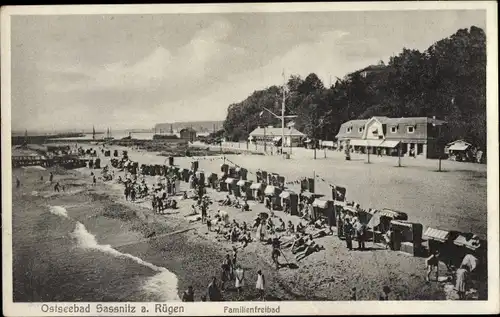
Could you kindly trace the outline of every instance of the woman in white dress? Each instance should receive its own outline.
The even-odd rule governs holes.
[[[244,274],[244,270],[239,264],[236,266],[235,275],[235,286],[237,290],[238,294],[239,297],[241,290],[241,289],[244,285],[244,278],[245,278]]]
[[[265,292],[264,294],[265,286],[265,279],[260,269],[257,273],[257,277],[256,288],[259,294],[259,298],[260,300],[264,300]]]

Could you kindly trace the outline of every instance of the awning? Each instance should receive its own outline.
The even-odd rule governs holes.
[[[450,236],[450,232],[438,229],[435,229],[430,227],[428,228],[427,228],[422,237],[427,240],[435,240],[443,243],[447,241]]]
[[[281,198],[288,199],[293,192],[287,191],[282,191],[284,192],[280,193],[279,197]]]
[[[250,189],[254,189],[257,190],[262,188],[263,184],[261,183],[253,183],[250,187]]]
[[[454,244],[458,246],[463,246],[471,250],[475,250],[479,248],[481,245],[480,241],[478,237],[474,237],[469,240],[467,240],[465,236],[461,234],[454,240]]]
[[[380,145],[383,141],[381,140],[376,140],[358,139],[351,139],[349,144],[353,146],[363,146],[368,147],[366,146],[372,147],[376,147]]]
[[[390,221],[391,225],[401,226],[403,227],[412,228],[412,224],[404,221],[392,220]]]
[[[392,210],[388,209],[383,209],[379,211],[379,215],[395,219],[403,220],[407,220],[408,218],[407,214],[402,212]]]
[[[230,184],[234,183],[236,180],[237,179],[231,178],[227,178],[225,181],[225,183]]]
[[[300,195],[304,197],[309,198],[313,197],[314,194],[308,191],[305,191],[300,194]]]
[[[266,186],[264,193],[266,195],[274,195],[276,190],[276,187],[271,185],[267,185],[269,186]]]
[[[318,207],[324,209],[328,207],[328,202],[327,200],[315,199],[312,205],[314,207]]]
[[[400,142],[400,141],[389,140],[385,140],[379,145],[378,145],[379,147],[392,148],[396,147]]]
[[[328,147],[334,147],[334,142],[332,141],[321,141],[321,146]]]
[[[352,214],[357,214],[359,213],[357,209],[351,206],[347,206],[343,207],[343,210],[347,212],[354,213]]]
[[[281,136],[277,136],[273,138],[273,142],[277,142],[281,140]]]
[[[464,151],[468,149],[471,145],[470,144],[458,143],[454,143],[456,144],[452,144],[448,149],[448,150],[457,151]]]
[[[246,183],[246,181],[244,180],[239,180],[237,183],[238,186],[244,186]]]
[[[308,143],[312,142],[312,140],[308,138],[307,137],[305,141],[304,139],[304,143]]]

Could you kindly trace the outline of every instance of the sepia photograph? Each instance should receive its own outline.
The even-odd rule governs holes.
[[[410,312],[411,304],[430,302],[458,312],[485,304],[498,313],[498,133],[497,54],[497,27],[496,2],[425,4],[376,3],[364,3],[190,5],[106,6],[2,7],[2,213],[4,314],[9,316],[118,315],[152,315],[293,314],[290,304],[306,303],[300,314],[333,314],[375,309],[356,307],[356,301],[399,304],[398,312]],[[341,303],[346,308],[320,307],[324,302]],[[219,306],[188,306],[192,303],[217,302]]]

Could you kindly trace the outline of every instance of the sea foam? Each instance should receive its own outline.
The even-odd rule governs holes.
[[[115,249],[110,245],[102,245],[98,243],[94,235],[86,230],[85,226],[81,223],[77,222],[75,230],[71,235],[77,242],[78,246],[83,249],[89,249],[104,252],[116,257],[123,257],[128,258],[139,264],[147,267],[157,272],[157,274],[147,279],[142,287],[144,292],[148,294],[160,297],[158,300],[167,301],[180,301],[177,291],[178,280],[176,276],[165,268],[157,266],[130,254],[123,253]]]
[[[65,218],[69,218],[67,212],[67,211],[64,207],[58,206],[50,206],[49,208],[50,212],[54,214]]]

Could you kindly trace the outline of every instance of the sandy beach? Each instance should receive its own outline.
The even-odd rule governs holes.
[[[100,179],[95,187],[91,185],[90,169],[83,168],[66,172],[60,169],[53,170],[56,179],[66,186],[66,192],[54,193],[51,185],[38,179],[42,176],[47,180],[50,170],[20,169],[14,170],[14,175],[18,175],[22,181],[22,186],[13,196],[14,251],[18,253],[18,265],[14,264],[14,283],[25,284],[27,278],[24,272],[35,270],[39,275],[53,272],[54,267],[42,265],[32,258],[30,267],[25,267],[23,260],[34,249],[50,251],[53,247],[53,239],[62,239],[69,248],[60,250],[75,252],[75,231],[66,223],[67,229],[59,225],[56,231],[63,234],[57,238],[48,224],[55,217],[60,221],[79,221],[100,246],[106,245],[120,253],[133,256],[149,264],[145,265],[130,257],[135,263],[129,268],[127,262],[118,265],[120,274],[116,274],[116,261],[125,257],[119,254],[113,259],[108,258],[115,253],[95,255],[105,263],[113,263],[108,268],[110,272],[95,273],[88,278],[88,284],[101,283],[104,276],[116,282],[110,284],[109,289],[95,292],[82,286],[78,287],[81,300],[162,300],[179,298],[188,285],[194,286],[196,302],[205,294],[211,276],[219,277],[223,258],[232,248],[231,242],[221,241],[199,221],[188,222],[192,200],[179,200],[178,210],[167,210],[164,215],[154,214],[149,199],[139,200],[134,203],[125,201],[122,186],[113,181],[104,182]],[[377,300],[384,285],[391,287],[391,300],[439,300],[454,297],[443,290],[444,286],[435,282],[425,283],[426,270],[424,259],[393,251],[386,250],[383,246],[368,242],[366,251],[348,251],[344,242],[334,235],[315,240],[326,249],[315,253],[298,262],[289,250],[284,251],[284,257],[295,265],[275,270],[271,260],[271,246],[254,241],[238,252],[238,262],[246,269],[246,284],[240,297],[233,289],[234,281],[229,282],[230,287],[223,295],[225,300],[255,300],[257,296],[255,289],[257,271],[262,270],[267,281],[266,300],[351,300],[351,288],[356,287],[357,300]],[[40,300],[64,300],[64,293],[59,292],[61,280],[46,278],[38,283]],[[251,224],[256,215],[265,210],[264,205],[250,202],[251,211],[245,212],[229,207],[224,207],[232,220]],[[52,215],[46,221],[47,228],[38,233],[34,228],[42,226],[34,217],[47,213],[47,207],[56,205],[65,208],[69,218]],[[129,158],[140,163],[151,163],[154,154],[129,149]],[[61,262],[56,267],[66,267],[69,276],[84,274],[91,267],[80,264],[76,266]],[[26,293],[15,287],[15,300],[36,300],[36,295]],[[220,161],[208,157],[200,162],[205,170],[211,166],[220,165]],[[276,215],[284,220],[296,223],[299,219],[277,210]],[[190,158],[176,158],[177,166],[189,168]],[[222,199],[224,194],[208,190],[209,196],[215,201]],[[64,284],[71,290],[73,281],[68,277]],[[215,202],[208,213],[214,214],[218,207]],[[134,281],[142,287],[125,287]],[[103,270],[96,259],[94,270]],[[181,181],[181,191],[187,189],[187,184]],[[164,162],[166,158],[157,156],[155,160]],[[61,253],[53,255],[61,261]],[[88,252],[88,248],[81,249],[77,252]],[[152,184],[153,178],[147,177],[148,183]],[[104,252],[101,247],[91,250]],[[443,264],[439,271],[446,272]],[[123,175],[116,171],[115,177]],[[104,166],[107,159],[102,157]]]

